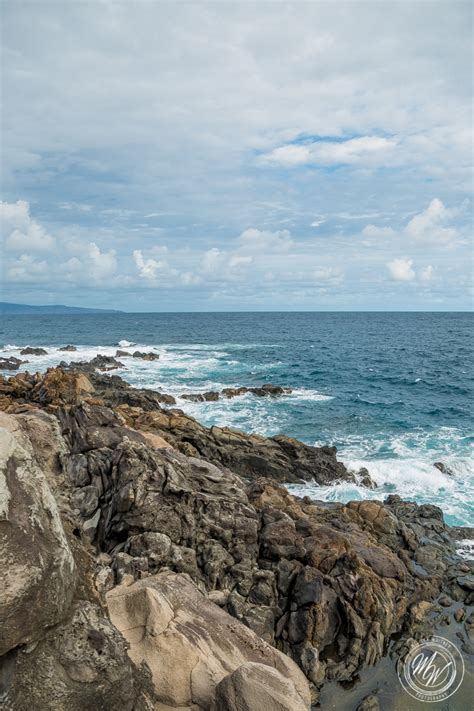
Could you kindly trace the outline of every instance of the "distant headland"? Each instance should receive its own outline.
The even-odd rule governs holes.
[[[112,313],[124,313],[118,310],[78,307],[73,307],[62,305],[37,305],[17,304],[4,302],[0,302],[0,314],[4,314],[19,315],[23,314],[38,315],[76,314]]]

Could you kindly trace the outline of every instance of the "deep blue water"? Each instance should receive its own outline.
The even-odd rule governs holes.
[[[293,387],[293,395],[273,400],[247,396],[222,402],[198,404],[182,401],[178,404],[206,424],[221,424],[268,434],[282,432],[310,443],[335,443],[342,459],[352,467],[366,466],[381,487],[371,495],[381,498],[389,492],[441,505],[449,522],[472,526],[473,476],[472,468],[473,348],[473,314],[457,313],[208,313],[204,314],[131,314],[59,316],[2,316],[0,344],[13,346],[40,345],[49,349],[48,356],[31,358],[27,368],[43,369],[71,356],[53,348],[70,342],[81,347],[75,358],[90,358],[98,352],[113,353],[119,341],[129,341],[141,349],[154,347],[162,354],[158,363],[126,362],[127,369],[119,373],[133,384],[178,394],[233,385],[252,385],[270,382]],[[368,496],[367,491],[348,485],[321,490],[308,485],[306,491],[316,497],[346,499]],[[451,476],[440,473],[432,464],[439,460],[450,466]],[[3,354],[19,355],[13,348],[4,349]]]

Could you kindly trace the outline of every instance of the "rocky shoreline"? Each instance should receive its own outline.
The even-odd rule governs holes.
[[[219,711],[259,711],[264,708],[295,711],[319,707],[329,683],[353,684],[389,654],[403,654],[419,637],[448,626],[466,655],[471,654],[474,641],[474,587],[473,566],[456,555],[456,542],[463,532],[445,525],[440,508],[403,501],[396,495],[385,500],[330,504],[291,496],[282,483],[310,481],[326,485],[348,480],[375,487],[366,470],[353,475],[337,458],[334,447],[311,447],[283,435],[267,438],[218,427],[207,428],[173,406],[175,399],[166,394],[132,388],[118,376],[98,373],[95,365],[81,363],[52,368],[44,374],[20,373],[0,380],[0,555],[7,582],[0,593],[0,618],[5,621],[0,632],[0,704],[7,709],[67,710],[100,709]],[[379,709],[376,691],[365,698],[354,696],[353,709]]]

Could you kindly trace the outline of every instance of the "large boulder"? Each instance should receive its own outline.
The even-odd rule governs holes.
[[[218,684],[212,711],[254,711],[267,709],[269,711],[307,711],[308,707],[307,701],[301,697],[291,680],[285,677],[275,669],[259,663],[247,662],[226,677]]]
[[[83,711],[87,710],[116,711],[149,711],[153,708],[150,697],[145,690],[147,686],[146,674],[137,672],[127,653],[127,643],[97,605],[87,601],[78,601],[73,605],[66,620],[47,632],[39,643],[32,649],[25,647],[13,650],[3,662],[3,688],[0,692],[0,704],[2,708],[21,711],[28,709],[40,711]]]
[[[294,662],[261,639],[254,633],[206,598],[186,576],[165,571],[129,585],[124,584],[113,589],[106,595],[111,619],[130,644],[129,655],[137,666],[146,662],[151,671],[157,701],[167,707],[193,710],[208,709],[213,702],[217,685],[226,677],[247,662],[254,662],[272,671],[277,670],[280,696],[285,697],[283,686],[287,692],[287,705],[281,709],[290,709],[291,701],[297,699],[297,704],[291,711],[308,709],[310,701],[309,687],[305,678]],[[286,682],[286,686],[280,682],[282,676]],[[264,707],[254,706],[253,711]],[[261,689],[261,699],[265,695]]]
[[[2,583],[0,587],[0,656],[18,645],[34,642],[42,637],[46,628],[56,624],[63,618],[71,602],[75,584],[75,565],[58,512],[57,505],[27,437],[22,432],[17,420],[0,412],[0,556],[2,571]]]

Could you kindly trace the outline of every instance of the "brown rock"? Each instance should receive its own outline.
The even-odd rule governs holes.
[[[247,662],[255,662],[279,673],[288,683],[279,685],[278,693],[287,688],[293,692],[292,699],[301,699],[302,709],[309,705],[310,698],[308,685],[302,673],[290,659],[260,639],[251,631],[204,597],[186,577],[168,572],[164,572],[128,586],[121,586],[110,591],[106,596],[112,621],[130,643],[129,655],[136,665],[146,662],[150,669],[158,702],[173,707],[191,708],[193,704],[206,709],[213,703],[217,686],[221,680]],[[256,675],[248,674],[249,689],[252,676],[256,685]]]

